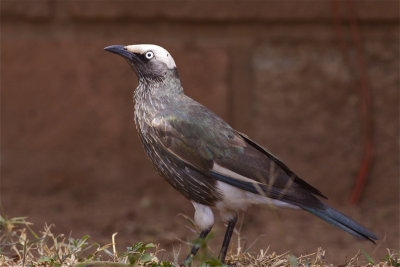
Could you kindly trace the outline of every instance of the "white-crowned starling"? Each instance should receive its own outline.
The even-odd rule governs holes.
[[[214,224],[214,217],[211,207],[219,211],[222,217],[228,224],[219,259],[224,262],[231,236],[237,220],[237,213],[252,204],[270,204],[282,207],[300,208],[357,237],[375,242],[377,237],[359,224],[320,201],[318,197],[325,198],[321,192],[300,178],[275,156],[245,135],[235,130],[224,121],[205,107],[184,94],[174,60],[166,50],[159,46],[143,44],[126,46],[116,45],[106,47],[105,50],[120,55],[126,59],[138,76],[139,84],[134,93],[135,105],[134,117],[138,133],[147,154],[160,174],[177,190],[193,203],[195,210],[194,221],[201,230],[200,237],[205,238]],[[195,244],[184,264],[189,264],[200,247]]]

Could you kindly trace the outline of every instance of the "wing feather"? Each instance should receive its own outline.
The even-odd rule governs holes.
[[[152,122],[153,129],[158,143],[163,146],[166,151],[190,167],[210,177],[256,194],[263,194],[268,197],[285,201],[292,204],[314,207],[319,206],[319,201],[313,194],[324,197],[321,192],[305,182],[296,175],[277,158],[266,150],[245,136],[237,132],[212,113],[201,107],[198,107],[169,114],[161,113]]]

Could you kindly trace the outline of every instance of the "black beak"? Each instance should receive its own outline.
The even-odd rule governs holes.
[[[128,59],[132,59],[134,55],[133,53],[128,51],[124,46],[120,45],[113,45],[111,46],[105,47],[104,50],[120,55]]]

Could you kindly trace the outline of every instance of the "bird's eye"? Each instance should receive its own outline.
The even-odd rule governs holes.
[[[153,52],[150,51],[146,53],[145,56],[147,59],[150,59],[154,57],[154,56]]]

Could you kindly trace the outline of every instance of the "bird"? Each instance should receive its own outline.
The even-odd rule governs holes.
[[[357,237],[375,243],[377,236],[353,220],[321,201],[326,198],[320,191],[299,177],[276,156],[243,133],[237,131],[226,122],[207,108],[186,95],[182,86],[174,59],[166,49],[154,44],[137,44],[128,46],[118,45],[106,46],[105,50],[123,57],[137,74],[138,85],[134,92],[134,119],[138,133],[146,153],[160,175],[164,177],[169,184],[191,201],[194,207],[194,221],[200,231],[199,238],[206,238],[214,224],[214,210],[219,211],[222,220],[228,224],[218,258],[224,264],[232,234],[240,212],[255,204],[263,204],[304,210]],[[190,265],[201,245],[195,242],[184,262],[186,267]]]

